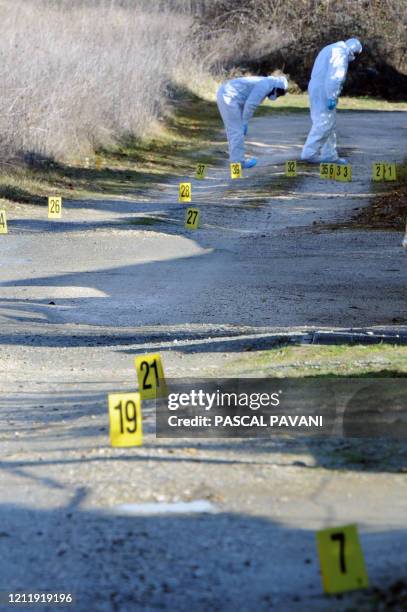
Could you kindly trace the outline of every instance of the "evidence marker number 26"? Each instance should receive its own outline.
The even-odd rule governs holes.
[[[62,198],[60,197],[49,197],[48,200],[48,218],[53,219],[57,219],[61,218],[62,214]]]

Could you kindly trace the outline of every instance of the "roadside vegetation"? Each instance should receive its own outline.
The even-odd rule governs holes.
[[[397,165],[397,183],[387,183],[384,193],[382,190],[379,194],[374,194],[370,205],[362,209],[359,213],[351,222],[351,226],[357,228],[393,230],[405,231],[407,220],[407,160],[402,164]]]
[[[277,67],[292,76],[291,95],[258,112],[308,112],[308,99],[299,86],[303,82],[289,64],[302,48],[305,61],[294,61],[306,84],[312,59],[318,46],[339,35],[338,2],[332,1],[295,3],[291,1],[267,0],[246,3],[223,0],[183,0],[148,2],[144,0],[77,0],[54,3],[47,0],[0,0],[0,52],[2,59],[2,92],[0,98],[0,200],[6,209],[14,203],[45,204],[45,198],[57,191],[65,198],[124,196],[140,193],[147,187],[167,180],[172,176],[192,173],[197,161],[215,163],[226,156],[222,126],[215,103],[216,88],[222,79],[241,72],[268,73]],[[400,33],[407,13],[398,0],[384,0],[371,3],[348,2],[346,33],[367,36],[370,52],[391,63],[396,71],[404,70]],[[406,110],[407,104],[399,100],[380,100],[364,96],[355,98],[341,97],[340,110]],[[386,28],[378,29],[377,18],[386,16]],[[296,44],[295,54],[290,46]]]
[[[357,345],[353,346],[337,345],[332,346],[314,345],[292,346],[279,347],[271,350],[250,352],[247,356],[237,358],[230,358],[225,368],[229,376],[235,375],[263,377],[292,377],[296,378],[322,376],[348,376],[367,377],[371,376],[400,377],[407,377],[407,347],[384,344],[377,345]]]

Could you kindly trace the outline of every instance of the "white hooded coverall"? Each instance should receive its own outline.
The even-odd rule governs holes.
[[[226,82],[221,85],[217,93],[217,103],[226,131],[229,148],[229,156],[231,162],[243,162],[244,158],[244,126],[252,117],[256,109],[267,96],[276,88],[287,89],[288,84],[285,77],[240,77]]]
[[[315,60],[308,88],[308,92],[310,100],[312,126],[302,151],[301,158],[313,161],[336,161],[338,157],[336,145],[336,109],[328,110],[327,105],[329,99],[337,100],[347,73],[348,65],[355,57],[352,48],[356,39],[350,39],[348,42],[341,41],[327,46],[322,49]]]

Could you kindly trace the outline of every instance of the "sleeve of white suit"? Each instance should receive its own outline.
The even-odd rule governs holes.
[[[328,99],[337,99],[340,94],[342,86],[346,76],[348,67],[348,52],[344,49],[340,47],[337,47],[332,50],[332,54],[329,63],[329,68],[326,83],[326,95]]]
[[[253,115],[256,109],[270,92],[273,86],[270,82],[270,79],[265,79],[258,82],[253,88],[245,103],[242,116],[243,122],[247,123]]]

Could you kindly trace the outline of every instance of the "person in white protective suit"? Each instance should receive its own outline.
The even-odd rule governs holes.
[[[241,77],[227,81],[221,85],[217,93],[217,103],[226,131],[228,141],[230,162],[240,162],[243,168],[251,168],[258,162],[255,158],[244,160],[244,140],[248,130],[248,124],[256,109],[263,101],[267,97],[272,100],[287,93],[288,85],[287,79],[283,76],[271,77]]]
[[[336,145],[336,108],[339,95],[346,77],[349,62],[353,61],[362,51],[362,45],[358,39],[354,38],[328,45],[322,49],[315,60],[308,88],[308,92],[310,100],[312,126],[301,154],[301,159],[312,163],[327,162],[346,163],[347,160],[338,157]]]

